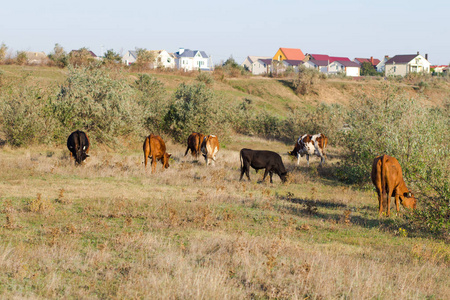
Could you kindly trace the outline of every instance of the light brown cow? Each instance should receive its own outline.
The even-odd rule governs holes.
[[[373,184],[374,184],[378,195],[379,207],[379,214],[381,215],[383,211],[383,203],[387,203],[387,216],[390,216],[390,203],[391,197],[395,197],[395,201],[397,213],[399,212],[399,200],[405,208],[415,209],[417,201],[412,193],[407,188],[402,176],[402,170],[400,165],[396,158],[386,155],[380,156],[374,158],[371,176]]]
[[[205,158],[206,162],[206,165],[209,165],[210,163],[209,159],[212,159],[214,163],[216,159],[216,157],[215,156],[219,150],[219,142],[217,136],[213,135],[207,135],[209,136],[205,136],[201,145],[201,150],[202,154]]]
[[[187,148],[184,156],[186,156],[190,149],[191,151],[191,155],[197,158],[198,160],[198,156],[201,152],[201,145],[204,138],[204,136],[203,134],[194,132],[188,137],[187,144]]]
[[[163,165],[163,169],[169,167],[169,159],[171,155],[170,153],[166,153],[166,147],[164,142],[161,137],[156,135],[150,134],[145,140],[143,146],[145,165],[146,168],[147,164],[148,157],[152,159],[151,163],[152,165],[152,173],[154,173],[156,169],[157,160],[161,161]]]

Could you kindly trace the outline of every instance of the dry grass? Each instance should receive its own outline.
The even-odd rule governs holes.
[[[375,192],[357,190],[322,177],[323,171],[317,170],[318,159],[312,159],[310,169],[303,160],[300,166],[283,154],[283,159],[291,174],[288,184],[282,184],[278,177],[274,177],[274,184],[257,182],[262,178],[262,172],[251,174],[252,181],[239,181],[239,155],[233,144],[219,151],[217,165],[206,168],[203,159],[196,163],[190,155],[183,157],[185,147],[168,142],[167,146],[174,158],[169,169],[162,171],[159,163],[156,174],[144,169],[142,153],[138,150],[125,155],[92,148],[91,156],[83,166],[76,168],[63,148],[49,149],[40,147],[15,149],[5,147],[0,150],[0,270],[0,294],[4,298],[98,298],[215,299],[267,298],[312,299],[348,298],[357,299],[373,299],[446,298],[450,293],[450,251],[448,245],[423,237],[404,227],[401,218],[378,219]],[[283,153],[291,148],[278,143],[266,141],[266,146]],[[331,167],[337,160],[332,158],[325,167]]]

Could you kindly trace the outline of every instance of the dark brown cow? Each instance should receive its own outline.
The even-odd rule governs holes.
[[[309,155],[316,155],[321,158],[320,166],[325,162],[326,155],[325,150],[328,142],[328,138],[324,134],[320,133],[313,135],[306,134],[300,137],[294,147],[293,151],[288,152],[288,154],[297,157],[297,165],[300,161],[300,157],[306,156],[307,162],[308,167],[309,165]]]
[[[270,183],[273,183],[272,177],[274,172],[278,175],[283,182],[286,182],[286,178],[287,172],[285,168],[280,155],[272,151],[258,150],[254,150],[245,148],[240,150],[241,170],[240,180],[242,180],[244,172],[250,182],[250,175],[249,177],[250,167],[252,167],[257,171],[260,169],[265,169],[262,181],[264,181],[268,173],[270,177]]]
[[[217,136],[213,135],[207,135],[209,136],[205,136],[201,145],[201,150],[202,154],[205,158],[206,162],[206,166],[210,164],[210,160],[208,159],[212,159],[213,162],[215,162],[216,158],[215,156],[219,150],[219,142]]]
[[[157,160],[161,161],[163,165],[163,169],[169,167],[169,159],[171,155],[170,153],[166,153],[166,147],[164,142],[161,137],[156,135],[150,134],[145,140],[143,146],[145,165],[146,168],[147,164],[147,159],[150,158],[153,160],[151,161],[152,167],[152,173],[154,173],[156,169]]]
[[[89,140],[85,132],[78,130],[76,130],[69,135],[67,142],[67,146],[70,152],[70,156],[75,158],[75,164],[81,164],[89,155],[87,154],[89,150],[89,146],[90,146]]]
[[[371,176],[373,184],[374,184],[378,195],[379,207],[379,214],[381,215],[383,211],[383,203],[387,203],[387,216],[390,216],[390,203],[391,197],[395,197],[395,201],[397,213],[399,212],[399,201],[406,208],[415,209],[417,201],[412,193],[408,189],[402,177],[402,170],[400,165],[396,158],[386,155],[380,156],[374,158]]]
[[[204,138],[204,136],[203,134],[194,132],[188,137],[187,144],[187,148],[184,156],[186,156],[188,153],[190,149],[191,151],[191,155],[197,158],[201,152],[201,145]]]

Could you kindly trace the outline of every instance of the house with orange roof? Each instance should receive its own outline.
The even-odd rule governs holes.
[[[305,56],[301,50],[302,49],[290,48],[279,48],[279,49],[276,53],[273,58],[274,61],[278,61],[280,62],[284,60],[302,60],[306,57]]]

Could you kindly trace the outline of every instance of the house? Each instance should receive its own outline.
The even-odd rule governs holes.
[[[246,68],[254,75],[261,75],[259,74],[269,73],[267,67],[269,65],[271,65],[271,61],[272,61],[271,57],[257,56],[248,56],[241,65],[242,66]],[[270,60],[270,63],[266,64],[267,60]]]
[[[85,53],[86,51],[87,57],[88,55],[90,59],[91,58],[98,60],[99,58],[94,52],[85,48],[82,48],[78,50],[73,50],[69,53],[69,57],[70,56],[82,55],[84,51]]]
[[[292,67],[296,73],[297,72],[298,72],[299,67],[304,64],[304,61],[302,60],[283,60],[282,63],[285,67],[285,68]]]
[[[128,66],[135,63],[137,59],[137,51],[129,50],[122,58],[122,62],[126,65]]]
[[[27,64],[32,65],[38,65],[44,63],[48,58],[45,52],[35,52],[25,51],[25,52],[27,59]]]
[[[155,60],[152,67],[155,68],[167,68],[174,69],[175,67],[175,56],[173,53],[169,53],[165,50],[152,50],[150,51],[155,59]]]
[[[410,73],[429,73],[431,64],[427,61],[427,53],[424,57],[418,53],[417,54],[397,55],[388,60],[385,65],[385,76],[405,76]]]
[[[329,64],[327,60],[320,60],[310,59],[304,63],[303,66],[307,68],[312,68],[317,70],[323,73],[328,73],[328,64]]]
[[[430,69],[434,72],[432,73],[438,74],[442,74],[447,67],[448,69],[448,65],[432,65],[434,66],[430,66]]]
[[[377,72],[382,73],[386,72],[385,71],[385,66],[386,62],[391,58],[387,55],[385,55],[383,59],[376,65],[376,68]]]
[[[350,61],[350,59],[346,57],[337,57],[321,54],[306,54],[304,61],[312,60],[321,61],[326,61],[329,63],[339,60],[340,61]]]
[[[210,62],[211,58],[203,51],[180,48],[177,52],[174,53],[175,61],[175,65],[178,69],[182,69],[186,71],[201,70],[211,70],[212,64]]]
[[[292,60],[304,60],[305,56],[301,50],[300,49],[290,48],[279,48],[279,49],[274,56],[273,59],[275,61]]]
[[[354,62],[359,64],[361,66],[364,62],[369,63],[376,69],[376,67],[380,62],[380,60],[379,59],[375,59],[372,57],[369,58],[371,59],[367,58],[356,58],[355,57]]]
[[[328,74],[338,74],[343,73],[347,76],[355,77],[360,76],[360,66],[358,63],[350,61],[340,61],[336,60],[338,61],[334,61],[328,65]]]

